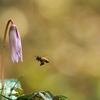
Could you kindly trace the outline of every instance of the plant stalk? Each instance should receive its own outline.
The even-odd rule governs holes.
[[[11,20],[7,20],[9,21],[7,22],[4,34],[3,43],[2,48],[2,52],[1,65],[1,77],[2,85],[2,89],[1,94],[4,95],[4,65],[5,61],[4,63],[5,57],[5,53],[6,39],[8,27],[11,21],[11,24],[15,23],[12,21],[14,20],[9,19]],[[2,97],[2,100],[4,100],[4,97]]]

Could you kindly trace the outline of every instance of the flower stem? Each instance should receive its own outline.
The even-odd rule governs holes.
[[[4,66],[5,54],[5,50],[6,42],[5,44],[6,40],[7,32],[10,21],[12,25],[14,23],[13,20],[9,19],[11,20],[7,20],[9,21],[7,22],[4,34],[3,43],[2,48],[2,52],[1,65],[1,74],[2,86],[2,93],[1,91],[2,95],[4,95]],[[4,99],[2,96],[2,100]]]

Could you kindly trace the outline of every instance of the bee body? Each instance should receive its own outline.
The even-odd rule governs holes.
[[[37,61],[40,61],[40,66],[43,65],[45,64],[43,63],[49,63],[49,60],[47,58],[39,56],[35,56]]]

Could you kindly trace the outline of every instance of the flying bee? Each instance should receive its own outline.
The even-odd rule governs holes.
[[[35,56],[37,61],[40,61],[40,66],[44,65],[44,63],[49,63],[49,60],[47,58],[39,56]]]

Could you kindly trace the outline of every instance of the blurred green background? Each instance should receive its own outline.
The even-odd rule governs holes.
[[[8,36],[6,46],[5,67],[5,79],[13,78],[17,79],[23,75],[24,73],[29,72],[20,80],[23,90],[24,88],[24,93],[30,93],[34,91],[43,91],[48,90],[56,94],[62,94],[68,96],[69,100],[100,100],[100,0],[0,0],[0,53],[1,51],[3,36],[6,24],[9,19],[13,19],[19,30],[21,36],[23,49],[23,54],[24,62],[16,63],[12,63],[10,53],[8,41]],[[35,60],[35,55],[46,56],[51,62],[42,66],[39,66],[39,62]],[[1,58],[1,52],[0,55]]]

